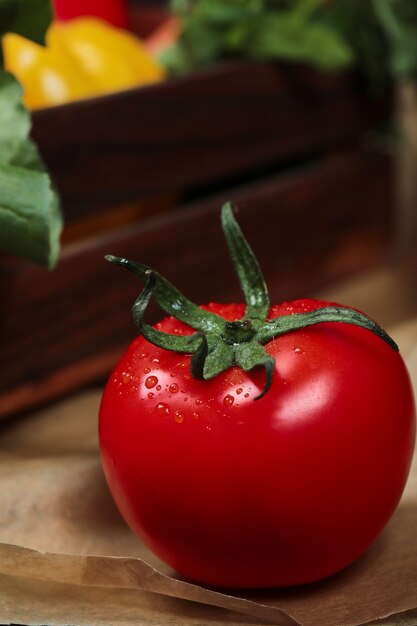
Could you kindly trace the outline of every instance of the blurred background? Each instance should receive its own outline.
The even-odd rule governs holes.
[[[324,297],[361,308],[387,326],[417,315],[415,244],[417,209],[417,7],[414,0],[178,0],[172,2],[108,0],[55,0],[52,10],[47,1],[21,2],[17,13],[0,14],[3,71],[0,82],[0,206],[8,208],[0,213],[0,291],[2,297],[0,419],[24,413],[89,385],[101,384],[136,333],[130,309],[142,286],[133,276],[105,263],[103,255],[110,253],[142,261],[158,270],[196,302],[242,300],[220,230],[220,206],[229,199],[238,206],[238,219],[260,261],[274,302],[304,296]],[[162,313],[155,308],[149,310],[149,321],[155,321]]]

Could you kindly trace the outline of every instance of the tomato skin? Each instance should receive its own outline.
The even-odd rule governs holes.
[[[276,365],[272,387],[262,399],[254,401],[264,385],[264,371],[245,372],[236,366],[210,381],[193,380],[189,372],[190,357],[162,350],[138,336],[118,363],[107,384],[100,409],[100,442],[104,470],[114,499],[131,529],[162,559],[189,578],[214,586],[250,588],[294,585],[314,581],[340,570],[361,555],[380,533],[399,502],[411,464],[415,435],[415,411],[410,381],[401,356],[373,333],[347,323],[325,323],[286,334],[265,345],[268,352],[275,357]],[[269,317],[312,310],[329,304],[313,300],[300,300],[272,307]],[[230,320],[240,319],[245,306],[211,304],[206,308]],[[192,333],[190,328],[168,317],[156,327],[167,332]]]

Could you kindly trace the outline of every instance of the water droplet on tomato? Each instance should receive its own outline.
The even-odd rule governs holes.
[[[169,415],[170,410],[168,405],[162,402],[157,404],[156,409],[157,414],[162,416]]]
[[[155,376],[149,376],[145,381],[145,386],[149,389],[150,389],[156,386],[158,382],[158,378]]]
[[[238,388],[236,391],[236,392],[238,395],[242,393],[243,389],[242,388]]]
[[[183,399],[185,403],[186,402],[188,401],[188,397],[186,397]]]
[[[124,372],[122,375],[122,382],[126,384],[127,383],[131,381],[132,377],[129,373]]]
[[[161,385],[157,385],[156,388],[157,391],[160,391],[161,389]]]
[[[152,361],[152,363],[158,364],[160,362],[159,358],[153,358]]]
[[[142,360],[146,358],[148,356],[146,352],[142,352],[138,354],[138,358]]]
[[[150,372],[152,370],[148,367],[146,367],[142,370],[144,371],[142,372],[146,374]]]
[[[170,375],[170,377],[176,377],[177,374],[175,372],[171,372]]]
[[[194,402],[198,405],[199,405],[203,404],[203,400],[199,399],[198,399]]]
[[[200,415],[198,412],[193,412],[192,415],[193,419],[199,419]]]
[[[150,392],[149,394],[148,392],[148,397],[149,399],[153,399],[155,395],[154,393]]]
[[[230,407],[231,406],[234,404],[234,397],[229,394],[228,394],[224,397],[223,402],[224,406]]]
[[[190,380],[190,376],[189,374],[185,374],[184,376],[184,380]]]
[[[249,396],[249,393],[245,393],[244,396],[246,398],[250,397]]]
[[[181,423],[184,421],[185,417],[185,416],[184,412],[177,410],[174,414],[174,418],[177,423]]]
[[[179,388],[178,384],[174,383],[172,383],[169,387],[169,391],[172,393],[178,393],[179,389]]]
[[[303,355],[304,353],[301,348],[297,347],[294,347],[294,352],[300,354],[302,353]]]

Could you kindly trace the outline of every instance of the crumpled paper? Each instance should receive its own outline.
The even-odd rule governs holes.
[[[99,626],[170,626],[277,624],[284,626],[356,626],[366,624],[409,626],[417,624],[417,464],[415,464],[400,506],[382,535],[362,558],[342,572],[322,582],[293,589],[234,593],[204,588],[182,579],[148,551],[126,526],[116,509],[108,492],[101,469],[96,432],[100,390],[86,392],[27,418],[3,426],[0,432],[0,624]],[[417,382],[417,320],[392,331],[405,356],[413,380]]]

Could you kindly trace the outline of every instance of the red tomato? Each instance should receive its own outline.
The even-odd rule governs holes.
[[[342,569],[364,552],[380,533],[400,500],[411,462],[415,433],[414,403],[409,378],[401,356],[384,341],[364,328],[344,323],[327,322],[285,334],[266,343],[266,351],[276,359],[272,387],[259,401],[253,401],[264,387],[265,373],[259,368],[246,373],[236,365],[209,381],[194,380],[189,374],[190,357],[153,346],[142,337],[137,337],[116,367],[106,387],[100,411],[100,440],[104,469],[111,492],[127,523],[151,550],[185,576],[210,585],[249,588],[291,585],[315,581]],[[312,300],[299,300],[270,308],[270,318],[313,310],[328,304]],[[212,304],[207,308],[229,320],[241,319],[245,306]],[[165,318],[156,328],[172,333],[188,334],[194,331],[172,318]]]

